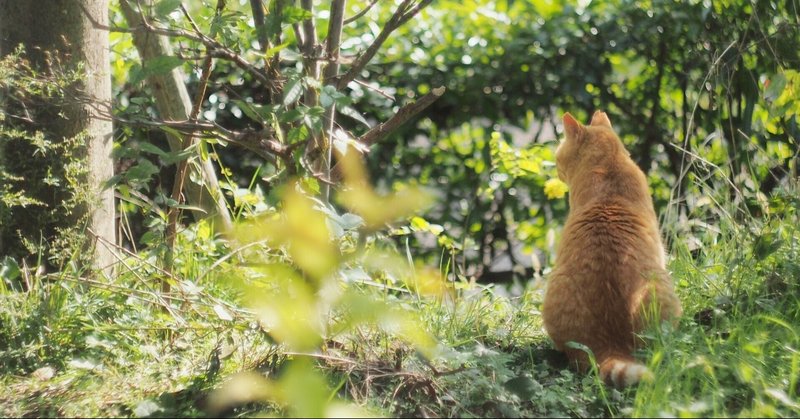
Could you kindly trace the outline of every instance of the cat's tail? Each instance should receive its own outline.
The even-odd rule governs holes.
[[[642,381],[653,379],[653,373],[644,365],[638,362],[631,355],[615,354],[610,354],[599,360],[599,370],[600,376],[605,382],[614,386],[620,388],[636,384]]]

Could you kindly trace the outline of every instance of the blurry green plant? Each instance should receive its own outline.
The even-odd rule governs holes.
[[[212,398],[212,411],[221,411],[232,403],[267,399],[285,408],[288,416],[303,417],[370,415],[368,411],[345,404],[336,397],[328,382],[312,361],[331,339],[351,333],[362,325],[376,327],[388,336],[397,336],[413,345],[422,357],[429,359],[436,357],[437,342],[425,329],[416,314],[362,289],[363,286],[391,287],[398,285],[421,296],[445,297],[450,289],[438,271],[416,267],[395,254],[379,249],[374,243],[374,233],[392,222],[408,216],[430,204],[430,194],[423,189],[411,186],[401,187],[396,192],[380,194],[372,189],[357,150],[350,148],[339,157],[345,184],[336,199],[354,212],[339,214],[333,206],[315,198],[302,181],[291,182],[284,187],[279,211],[256,215],[238,224],[231,238],[243,248],[261,244],[260,251],[246,253],[245,260],[249,273],[233,279],[244,297],[244,303],[254,310],[260,325],[291,357],[279,378],[267,378],[251,373],[244,373],[231,378]],[[398,284],[386,281],[388,272]]]

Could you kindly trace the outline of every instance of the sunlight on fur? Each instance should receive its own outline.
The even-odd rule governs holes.
[[[601,377],[605,382],[620,387],[632,385],[652,377],[651,372],[631,355],[639,343],[636,334],[642,331],[651,313],[658,312],[661,320],[676,321],[681,314],[681,307],[665,265],[665,253],[645,175],[631,159],[604,112],[596,111],[589,125],[582,125],[568,113],[563,116],[565,138],[556,151],[556,165],[559,176],[569,187],[569,211],[556,256],[556,264],[549,278],[543,309],[544,326],[558,349],[565,352],[572,363],[583,372],[591,365],[587,353],[564,344],[572,341],[585,345],[594,353]]]

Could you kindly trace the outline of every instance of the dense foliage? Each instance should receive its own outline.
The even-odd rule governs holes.
[[[264,0],[261,18],[246,0],[222,2],[162,0],[151,2],[111,2],[116,174],[109,182],[120,198],[121,262],[114,278],[86,274],[70,264],[51,274],[27,268],[48,257],[79,254],[66,231],[52,254],[31,246],[29,258],[14,254],[0,260],[0,415],[78,416],[239,415],[259,412],[303,417],[371,414],[427,416],[791,416],[800,413],[798,182],[800,15],[792,1],[702,0],[603,1],[413,0],[344,2],[346,21],[335,60],[324,51],[336,1]],[[634,159],[647,172],[685,314],[677,328],[654,324],[643,336],[650,344],[640,352],[657,378],[625,392],[607,388],[592,374],[577,376],[549,346],[538,311],[566,210],[566,186],[557,179],[553,163],[563,111],[585,120],[595,109],[605,109]],[[235,228],[224,232],[211,220],[181,216],[179,233],[170,241],[171,211],[195,209],[172,190],[177,165],[213,161]],[[0,232],[12,231],[18,216],[39,203],[34,185],[9,167],[26,159],[0,155]],[[175,122],[160,116],[152,78],[180,69],[197,108],[199,118]],[[145,35],[168,34],[175,55],[140,59],[127,6],[149,23]],[[374,144],[362,141],[378,126],[442,90],[429,106]],[[60,90],[27,73],[24,77],[0,77],[0,87],[35,95]],[[75,145],[35,133],[23,136],[47,155]],[[373,58],[347,83],[338,84],[377,40],[384,39]],[[20,75],[20,62],[11,56],[0,64],[0,74]],[[181,150],[170,149],[169,137],[193,136],[196,142]],[[48,172],[51,184],[75,186],[70,173]],[[406,11],[409,19],[384,38],[384,30]],[[320,44],[315,50],[306,42],[312,21]],[[2,110],[24,94],[0,96]],[[14,125],[0,118],[0,142]],[[326,172],[325,148],[333,150],[332,170]],[[492,284],[514,280],[514,288]]]

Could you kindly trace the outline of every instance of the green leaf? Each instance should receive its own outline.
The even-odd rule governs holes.
[[[182,139],[184,134],[183,134],[179,131],[173,128],[166,125],[162,125],[158,127],[163,131],[173,136],[178,139]]]
[[[287,42],[282,44],[268,49],[265,53],[265,59],[269,59],[276,55],[276,54],[290,45],[290,44],[291,43]]]
[[[247,117],[257,122],[264,123],[272,119],[272,116],[275,111],[275,106],[267,105],[259,105],[240,100],[232,100],[243,112]]]
[[[154,154],[160,157],[164,157],[168,153],[162,150],[158,147],[150,143],[146,142],[143,142],[139,144],[139,146],[142,151]]]
[[[205,141],[200,141],[199,140],[198,145],[200,156],[202,161],[208,161],[209,157],[208,148],[206,145]]]
[[[21,273],[19,266],[15,260],[9,256],[5,256],[0,263],[0,279],[4,280],[9,281],[13,280],[19,277]]]
[[[304,116],[305,112],[305,108],[299,107],[283,113],[279,117],[279,121],[283,123],[287,123],[294,122],[300,119]]]
[[[535,380],[526,376],[518,376],[504,383],[504,386],[513,393],[520,397],[523,400],[530,400],[542,391],[543,386]]]
[[[303,92],[303,88],[302,83],[300,79],[296,79],[292,80],[289,80],[287,84],[284,89],[283,105],[288,106],[296,102],[301,96]]]
[[[181,4],[181,0],[162,0],[157,3],[154,9],[156,16],[164,18],[169,14],[178,8]]]
[[[340,109],[340,113],[351,118],[352,118],[361,123],[368,128],[371,128],[371,126],[367,120],[356,110],[349,106],[345,106]]]
[[[322,89],[320,93],[320,104],[323,108],[327,108],[333,105],[334,103],[340,106],[346,106],[350,104],[349,97],[338,91],[337,91],[335,87],[330,85],[325,85]]]
[[[787,84],[787,79],[784,74],[780,73],[774,75],[770,78],[770,82],[764,93],[765,99],[769,101],[773,101],[777,99],[782,93]]]
[[[758,237],[755,242],[753,251],[755,256],[761,261],[779,249],[783,243],[783,240],[774,232],[768,232]]]
[[[301,126],[290,129],[287,136],[287,140],[289,144],[292,144],[303,140],[308,137],[309,132],[307,127],[305,125],[301,125]]]
[[[177,162],[188,158],[194,154],[195,150],[196,144],[182,150],[171,152],[166,154],[162,159],[165,164],[172,164]]]
[[[183,60],[175,56],[159,56],[149,60],[144,63],[144,76],[147,77],[165,74],[182,65],[183,64]]]
[[[304,20],[310,19],[313,17],[310,11],[301,8],[289,6],[283,9],[283,23],[291,25],[291,24],[298,23]]]
[[[127,171],[125,175],[126,179],[131,180],[136,180],[145,181],[149,180],[152,175],[159,172],[160,169],[150,161],[145,159],[140,159],[138,164],[132,167]]]
[[[132,85],[136,85],[142,82],[146,77],[146,75],[139,63],[134,63],[131,67],[129,71],[128,82]],[[139,102],[140,98],[132,98],[130,103],[137,105],[141,105]]]

